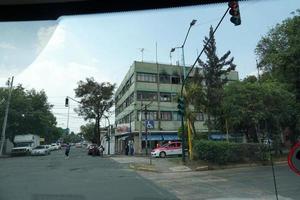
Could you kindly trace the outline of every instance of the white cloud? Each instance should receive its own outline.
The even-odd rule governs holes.
[[[20,83],[27,89],[34,88],[38,90],[44,90],[49,98],[49,102],[54,105],[53,112],[62,112],[61,108],[56,110],[57,107],[62,107],[64,103],[64,98],[67,96],[74,97],[75,95],[74,89],[77,87],[77,82],[81,80],[85,80],[86,77],[94,77],[96,81],[101,82],[105,81],[109,81],[110,76],[104,73],[103,67],[100,67],[100,63],[98,63],[98,66],[94,65],[87,65],[75,62],[70,62],[65,64],[59,63],[53,60],[40,59],[38,58],[37,60],[22,72],[16,77],[16,84]],[[87,123],[78,119],[72,123],[72,128],[75,132],[79,130],[80,125]],[[58,124],[64,123],[66,126],[66,121],[61,115],[57,115],[57,120]],[[72,111],[74,116],[76,114]],[[72,117],[70,120],[74,120]]]
[[[37,50],[36,48],[37,53],[38,53],[46,46],[54,32],[57,26],[55,24],[54,26],[42,27],[38,30],[37,35],[37,41],[38,39],[37,46]]]
[[[15,46],[9,43],[5,42],[1,42],[0,44],[0,48],[5,49],[13,50],[17,49]]]
[[[64,43],[66,38],[66,33],[65,26],[61,25],[59,25],[55,30],[55,31],[52,36],[50,40],[49,41],[48,46],[51,48],[55,48],[53,49],[60,48],[64,47]]]

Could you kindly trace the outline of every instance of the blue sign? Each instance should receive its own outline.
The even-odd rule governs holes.
[[[145,123],[148,129],[154,129],[154,120],[149,120],[145,121]]]

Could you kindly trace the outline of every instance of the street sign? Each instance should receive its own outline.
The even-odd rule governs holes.
[[[148,129],[154,129],[154,120],[149,120],[145,121],[145,123]]]
[[[298,143],[291,149],[289,154],[288,157],[288,162],[289,166],[291,169],[293,171],[299,175],[300,175],[300,142]]]

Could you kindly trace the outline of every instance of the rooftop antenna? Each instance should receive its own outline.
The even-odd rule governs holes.
[[[141,62],[143,62],[143,58],[144,52],[145,49],[143,48],[138,49],[141,51],[142,58]]]

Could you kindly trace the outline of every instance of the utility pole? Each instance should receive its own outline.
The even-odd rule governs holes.
[[[1,156],[3,152],[3,150],[5,139],[5,132],[6,130],[7,120],[9,109],[11,97],[12,90],[13,88],[13,82],[14,78],[13,76],[10,82],[10,85],[8,98],[6,106],[5,115],[2,128],[1,142],[0,155]]]
[[[259,65],[257,59],[256,60],[256,65],[258,73],[258,79],[257,77],[259,83],[260,79],[260,74]]]
[[[158,104],[157,102],[158,110],[158,131],[162,130],[161,129],[161,122],[160,118],[161,116],[160,112],[161,114],[160,109],[160,70],[158,62],[157,53],[157,42],[156,44],[156,58],[157,74],[157,100]]]
[[[143,102],[141,101],[139,117],[140,124],[139,131],[139,153],[142,154],[142,114],[143,106]]]
[[[144,111],[145,117],[145,138],[146,140],[145,139],[146,143],[146,155],[148,155],[148,134],[147,119],[147,105],[145,105],[145,113]]]
[[[70,110],[69,99],[74,100],[72,101],[76,102],[80,104],[80,102],[68,96],[65,98],[65,107],[68,107],[67,120],[67,130],[69,134],[69,114]]]
[[[227,8],[227,9],[222,17],[214,30],[212,35],[205,44],[202,50],[196,59],[186,75],[183,80],[181,85],[180,98],[182,102],[183,100],[183,92],[185,84],[187,80],[187,77],[189,77],[189,75],[194,68],[202,54],[205,50],[208,44],[211,40],[218,28],[228,12],[230,8]],[[184,125],[184,116],[182,113],[181,118],[181,129],[183,134],[182,135],[182,162],[185,163],[185,142]],[[173,48],[172,47],[171,52],[175,50],[175,48]],[[192,23],[191,24],[192,26]]]

